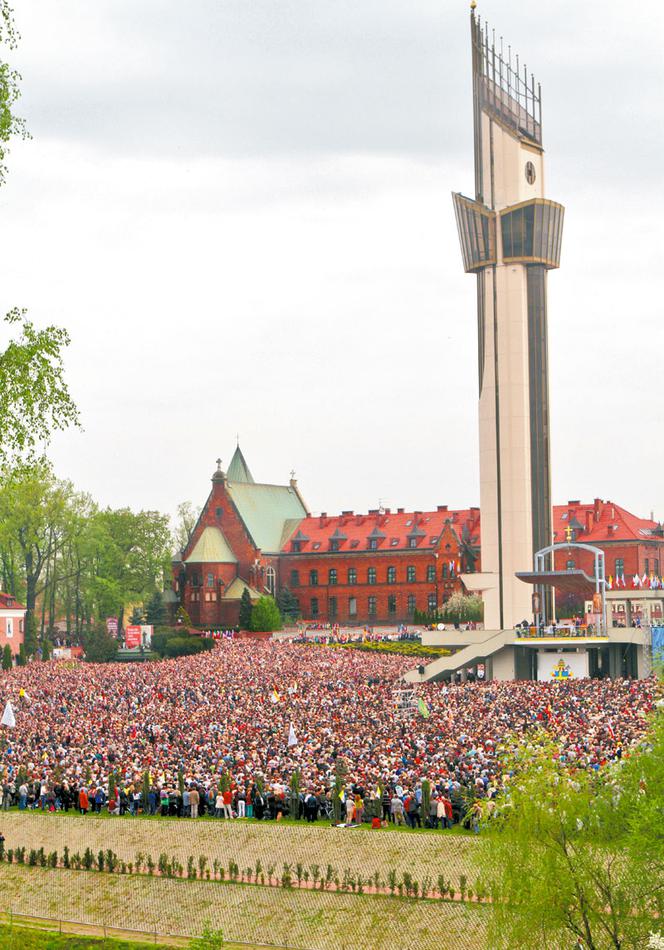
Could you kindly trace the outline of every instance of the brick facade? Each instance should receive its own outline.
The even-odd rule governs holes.
[[[185,609],[196,626],[213,627],[233,626],[238,622],[239,602],[224,600],[224,592],[238,576],[251,584],[256,574],[255,562],[259,559],[259,552],[252,540],[237,509],[227,491],[225,477],[220,473],[213,478],[212,488],[179,563],[175,567],[175,588]],[[238,563],[200,562],[193,564],[185,562],[207,527],[220,528]]]
[[[230,587],[238,579],[250,587],[255,597],[287,587],[298,600],[302,617],[306,620],[366,625],[412,622],[414,611],[427,612],[444,603],[453,593],[465,591],[460,575],[481,571],[480,509],[449,510],[446,505],[429,512],[382,509],[360,514],[348,510],[330,518],[325,512],[315,517],[308,515],[293,479],[289,486],[255,485],[238,447],[231,469],[241,473],[244,488],[238,503],[245,505],[246,519],[234,501],[225,474],[219,469],[212,478],[212,489],[187,546],[174,564],[174,586],[194,625],[211,627],[235,625],[239,617],[238,583],[234,584],[235,598],[226,596]],[[652,520],[640,519],[611,502],[595,499],[591,504],[572,501],[553,509],[554,542],[559,543],[567,538],[599,547],[606,553],[606,575],[625,577],[626,586],[631,588],[633,575],[661,575],[664,563],[664,530]],[[270,538],[281,538],[276,551],[262,552],[249,531],[246,518],[255,517],[257,493],[271,491],[297,493],[303,516],[296,519],[277,510],[280,502],[276,500]],[[206,529],[217,529],[223,535],[225,555],[209,561],[191,556]],[[571,547],[557,551],[555,569],[580,568],[593,575],[593,554]],[[558,597],[559,612],[573,605]]]
[[[26,608],[17,602],[13,596],[0,592],[0,650],[4,649],[4,645],[9,645],[13,656],[17,656],[24,641],[24,632]]]

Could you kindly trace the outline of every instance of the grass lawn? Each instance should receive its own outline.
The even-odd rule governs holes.
[[[139,942],[63,934],[17,926],[0,926],[0,949],[5,950],[146,950],[146,942]],[[161,950],[172,950],[167,944],[159,943],[155,945],[152,941],[151,946]]]

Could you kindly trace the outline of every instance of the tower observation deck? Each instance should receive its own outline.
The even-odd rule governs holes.
[[[519,60],[471,10],[475,193],[474,198],[453,194],[464,269],[477,277],[480,467],[480,502],[482,521],[482,574],[463,576],[467,587],[483,594],[486,630],[512,627],[531,613],[530,593],[514,574],[529,569],[535,552],[549,546],[552,538],[548,365],[547,270],[559,267],[564,208],[545,197],[540,86]]]

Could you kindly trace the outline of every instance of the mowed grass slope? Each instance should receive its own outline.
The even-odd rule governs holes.
[[[206,924],[222,929],[227,940],[259,945],[268,943],[306,950],[381,950],[477,950],[485,946],[485,907],[437,901],[405,900],[388,897],[277,889],[268,887],[84,872],[1,865],[0,875],[0,909],[28,915],[61,918],[92,924],[165,934],[192,935],[200,933]]]
[[[11,811],[1,816],[0,827],[6,838],[6,847],[44,848],[47,853],[56,849],[61,857],[65,846],[81,855],[88,846],[95,853],[111,848],[125,862],[134,862],[136,853],[151,854],[156,863],[160,853],[177,858],[185,867],[189,856],[206,856],[209,867],[217,859],[227,868],[231,859],[242,869],[255,866],[259,860],[264,869],[273,864],[279,877],[284,862],[311,867],[314,863],[324,869],[329,863],[341,877],[346,869],[353,875],[362,874],[365,879],[378,871],[384,881],[390,869],[409,873],[419,880],[429,877],[434,884],[441,873],[457,887],[462,874],[471,884],[477,876],[472,858],[482,843],[472,836],[437,833],[405,834],[366,829],[337,829],[321,823],[312,825],[301,822],[298,826],[264,822],[176,819],[149,820],[50,815]]]

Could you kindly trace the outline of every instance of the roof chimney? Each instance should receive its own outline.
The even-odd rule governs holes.
[[[405,510],[403,507],[399,507],[401,508],[397,508],[397,514],[403,514]]]
[[[443,512],[448,510],[448,506],[446,505],[438,505],[437,507],[437,511],[439,512]]]

